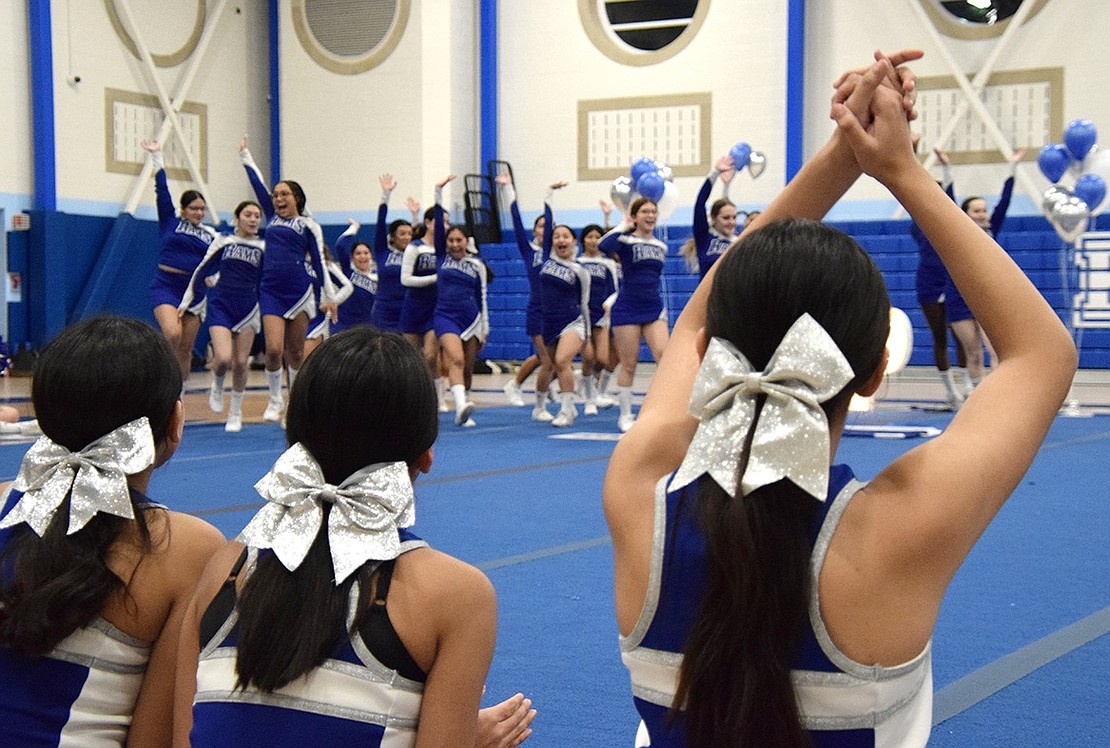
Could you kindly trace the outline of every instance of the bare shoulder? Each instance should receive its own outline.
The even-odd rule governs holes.
[[[451,605],[463,603],[468,607],[476,605],[496,605],[496,597],[492,583],[481,570],[457,558],[431,548],[420,548],[404,554],[397,561],[395,578],[415,591],[430,602]]]
[[[207,564],[218,551],[229,543],[215,527],[201,519],[185,513],[168,510],[160,513],[164,531],[156,535],[156,546],[151,560],[170,573],[170,578],[176,578],[185,583],[190,579],[193,586]]]

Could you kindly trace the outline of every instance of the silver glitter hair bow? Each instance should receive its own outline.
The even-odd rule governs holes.
[[[415,523],[414,496],[408,467],[405,462],[376,463],[359,470],[337,486],[326,484],[321,468],[308,451],[298,442],[281,455],[270,472],[254,486],[268,502],[237,537],[239,541],[256,548],[271,548],[288,571],[295,571],[303,561],[323,522],[323,503],[333,504],[328,521],[328,535],[336,586],[368,560],[385,560],[397,557],[401,551],[398,529]]]
[[[22,491],[24,495],[0,523],[0,530],[25,522],[42,537],[68,494],[70,498],[68,534],[78,532],[99,511],[130,519],[135,517],[126,476],[140,472],[154,463],[155,445],[147,417],[141,417],[114,430],[75,453],[43,436],[36,441],[23,458],[17,477],[0,499],[0,505],[6,502],[12,490]]]
[[[830,454],[829,426],[821,404],[841,391],[854,377],[851,367],[827,332],[808,314],[803,314],[789,329],[763,372],[755,371],[749,361],[729,341],[712,338],[694,383],[689,412],[701,422],[670,488],[674,489],[687,485],[706,473],[732,497],[736,498],[738,465],[749,432],[753,430],[748,461],[740,485],[743,496],[785,477],[821,502],[826,500]],[[756,421],[755,414],[757,398],[761,393],[767,397]]]

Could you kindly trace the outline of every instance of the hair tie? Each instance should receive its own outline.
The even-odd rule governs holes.
[[[333,504],[328,519],[328,537],[337,586],[368,560],[388,560],[400,555],[399,527],[407,527],[415,522],[414,497],[408,466],[405,462],[376,463],[359,470],[336,487],[325,482],[321,468],[306,448],[298,442],[281,455],[269,472],[254,487],[267,501],[239,535],[238,540],[251,547],[271,549],[288,571],[295,571],[303,561],[323,524],[323,503]]]
[[[763,372],[755,371],[745,356],[726,340],[714,337],[710,342],[694,382],[689,411],[700,423],[685,457],[671,483],[671,490],[687,485],[706,473],[734,499],[737,494],[737,473],[741,455],[751,432],[748,462],[739,484],[743,495],[786,477],[817,500],[826,501],[830,457],[828,420],[820,405],[837,394],[855,377],[850,365],[828,333],[807,312],[796,320],[777,347]],[[766,400],[756,419],[757,396],[766,394]]]
[[[141,417],[114,430],[75,453],[44,435],[35,442],[23,458],[18,475],[0,499],[0,504],[5,503],[13,490],[23,492],[23,496],[0,523],[0,530],[26,522],[38,536],[43,536],[68,494],[70,498],[68,534],[77,532],[100,511],[128,519],[135,518],[126,476],[138,473],[153,464],[155,456],[154,440],[147,417]]]

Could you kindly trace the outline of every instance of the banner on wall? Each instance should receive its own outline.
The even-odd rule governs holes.
[[[1079,236],[1074,255],[1074,261],[1078,271],[1078,291],[1073,298],[1073,324],[1075,328],[1110,328],[1110,232],[1089,232]]]

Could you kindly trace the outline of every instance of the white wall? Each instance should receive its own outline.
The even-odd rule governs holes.
[[[4,104],[3,122],[0,126],[0,207],[10,215],[30,207],[33,190],[33,161],[31,121],[30,62],[27,33],[28,23],[25,2],[0,2],[0,27],[6,31],[0,35],[0,70],[4,71],[0,85],[0,95]]]
[[[431,203],[434,183],[451,173],[463,174],[477,169],[476,5],[473,0],[414,0],[405,33],[393,54],[378,67],[352,76],[327,71],[305,53],[291,25],[289,1],[283,1],[280,26],[282,71],[281,86],[282,175],[300,181],[319,220],[338,223],[349,217],[370,221],[380,196],[378,177],[385,171],[393,174],[399,186],[392,198],[392,216],[406,215],[403,198],[412,194],[427,208]],[[445,194],[448,206],[461,196],[461,186]]]
[[[500,157],[512,163],[523,213],[538,213],[546,185],[561,178],[573,183],[557,195],[555,206],[562,220],[572,223],[600,220],[597,199],[608,196],[611,180],[575,182],[577,158],[577,106],[578,100],[709,91],[712,95],[711,151],[714,159],[742,139],[767,155],[768,170],[755,182],[744,172],[733,186],[731,197],[741,205],[764,203],[781,189],[785,171],[784,123],[786,67],[786,3],[768,3],[757,0],[712,0],[706,21],[693,41],[673,58],[650,66],[634,67],[619,64],[597,50],[584,31],[576,2],[565,0],[534,0],[530,2],[500,1],[500,79],[499,83]],[[704,177],[675,178],[681,202],[672,222],[690,224],[690,207]]]
[[[128,51],[113,29],[103,3],[55,1],[52,5],[58,209],[70,213],[112,215],[121,211],[137,177],[105,171],[105,87],[154,94],[145,66]],[[226,217],[236,203],[250,193],[235,151],[243,132],[251,132],[253,150],[264,158],[268,152],[267,57],[267,5],[265,0],[229,2],[185,99],[208,105],[208,198]],[[191,3],[132,2],[130,6],[141,36],[152,53],[168,54],[182,47],[193,27],[195,6]],[[156,69],[167,96],[172,96],[179,78],[185,74],[190,58],[175,66]],[[144,188],[141,215],[153,215],[153,183]],[[193,184],[170,181],[175,193]],[[82,76],[76,87],[66,80],[72,73]],[[210,15],[216,0],[208,0]]]
[[[819,147],[832,127],[826,118],[831,91],[828,85],[840,71],[863,64],[872,49],[921,48],[926,56],[912,66],[919,76],[946,76],[952,73],[941,52],[904,0],[852,0],[838,3],[807,2],[807,126],[806,149],[809,154]],[[1084,116],[1102,127],[1101,143],[1110,148],[1110,92],[1105,85],[1102,41],[1110,31],[1110,5],[1102,0],[1072,0],[1068,2],[1048,2],[1020,29],[1004,49],[994,68],[995,72],[1042,67],[1065,67],[1063,123]],[[972,195],[996,196],[1010,169],[1005,164],[956,166],[952,169],[958,197]],[[970,77],[985,64],[996,40],[964,41],[941,35],[943,42],[964,73]],[[859,205],[855,211],[889,217],[896,206],[889,201],[889,195],[872,181],[864,179],[848,195],[845,201],[878,202],[883,206]],[[1032,160],[1018,167],[1025,171],[1038,190],[1032,195],[1023,192],[1019,180],[1012,212],[1038,212],[1039,195],[1049,184]],[[851,214],[852,206],[845,206],[832,215]]]

